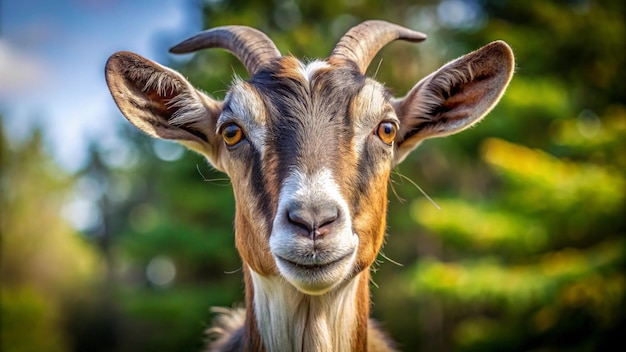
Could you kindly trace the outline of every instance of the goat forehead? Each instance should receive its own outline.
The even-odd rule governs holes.
[[[276,62],[266,70],[259,73],[250,81],[250,85],[263,102],[268,118],[267,125],[283,126],[279,130],[291,127],[297,127],[308,128],[313,132],[317,130],[324,130],[323,126],[328,126],[337,131],[334,125],[342,125],[350,128],[363,124],[359,120],[365,115],[372,115],[381,116],[384,109],[388,107],[389,95],[382,85],[375,81],[367,78],[352,68],[344,67],[335,67],[324,61],[314,61],[305,65],[293,57],[287,57]]]
[[[267,112],[268,150],[279,154],[283,168],[290,168],[297,164],[305,169],[300,170],[307,174],[324,165],[332,167],[330,158],[337,158],[340,153],[345,155],[354,135],[354,119],[359,117],[352,113],[353,102],[366,85],[367,80],[357,72],[349,69],[332,67],[328,63],[317,61],[304,65],[292,58],[285,58],[267,70],[256,75],[250,83],[262,98]]]
[[[274,63],[265,70],[258,73],[249,81],[236,80],[229,93],[225,107],[227,113],[222,117],[241,119],[244,126],[250,128],[251,140],[265,160],[272,155],[278,164],[276,170],[280,178],[297,164],[303,167],[300,171],[309,174],[324,166],[337,170],[343,158],[354,158],[354,153],[358,153],[364,136],[371,132],[382,118],[386,116],[391,108],[388,93],[381,84],[364,76],[349,67],[336,67],[324,61],[314,61],[306,65],[292,57],[286,57]],[[259,133],[254,130],[264,131]]]

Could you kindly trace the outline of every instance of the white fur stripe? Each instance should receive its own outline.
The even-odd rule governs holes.
[[[264,277],[250,269],[254,292],[254,306],[257,325],[267,351],[278,352],[319,352],[350,351],[356,325],[356,296],[360,274],[353,278],[350,282],[323,295],[315,296],[307,295],[300,292],[280,277]]]
[[[305,65],[301,63],[300,70],[300,71],[302,75],[307,81],[307,82],[311,82],[313,76],[318,70],[331,68],[330,67],[330,66],[327,62],[318,60],[315,60]]]

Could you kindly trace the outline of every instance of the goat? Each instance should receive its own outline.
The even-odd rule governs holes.
[[[174,53],[185,53],[207,48],[223,48],[233,53],[244,65],[250,76],[249,80],[235,78],[223,101],[218,101],[197,90],[179,73],[130,52],[117,52],[108,59],[105,71],[108,87],[121,112],[135,126],[150,136],[177,141],[206,157],[210,165],[230,176],[235,199],[235,245],[242,260],[245,285],[245,309],[222,309],[211,332],[215,335],[209,347],[210,351],[392,351],[396,347],[370,320],[369,270],[383,244],[386,230],[387,187],[391,170],[425,139],[453,134],[477,123],[499,101],[513,74],[515,57],[506,42],[496,41],[451,62],[421,80],[403,98],[396,98],[380,83],[366,76],[366,70],[374,56],[383,46],[395,40],[421,42],[426,35],[385,21],[370,20],[353,27],[341,38],[328,58],[304,63],[292,56],[282,56],[273,42],[262,32],[246,26],[224,26],[204,31],[169,49]]]

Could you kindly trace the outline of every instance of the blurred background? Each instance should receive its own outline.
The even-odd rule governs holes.
[[[348,28],[368,18],[386,19],[429,34],[428,40],[418,45],[398,42],[384,48],[369,71],[400,96],[443,63],[499,38],[508,42],[517,54],[517,73],[499,105],[479,126],[449,138],[427,141],[394,172],[390,186],[389,235],[372,282],[373,313],[404,351],[596,351],[623,344],[626,322],[626,2],[607,0],[425,0],[419,1],[313,0],[41,1],[5,1],[0,2],[0,231],[1,235],[0,344],[1,351],[201,351],[212,306],[232,306],[243,301],[241,263],[234,248],[232,224],[234,204],[228,178],[210,168],[202,158],[172,143],[151,140],[133,129],[116,109],[104,83],[103,67],[108,56],[118,50],[131,50],[182,72],[198,87],[221,99],[234,73],[246,77],[245,69],[230,54],[217,50],[179,57],[167,54],[167,48],[204,28],[228,24],[245,24],[265,31],[283,52],[305,58],[326,57]],[[427,199],[413,182],[427,193],[440,209]]]

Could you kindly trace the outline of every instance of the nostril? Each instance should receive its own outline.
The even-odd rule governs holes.
[[[329,209],[329,211],[325,214],[321,214],[318,224],[319,224],[317,227],[321,228],[329,225],[333,223],[338,218],[339,214],[337,209],[333,209]]]
[[[314,223],[312,219],[307,219],[306,214],[300,211],[292,210],[293,211],[288,211],[287,216],[290,223],[306,231],[307,234],[313,231],[314,227]]]
[[[298,207],[287,211],[287,218],[289,223],[297,228],[297,232],[301,234],[313,238],[311,239],[329,234],[332,230],[332,225],[339,217],[339,211],[337,207],[333,206],[326,207],[319,207],[315,209],[309,210]]]

